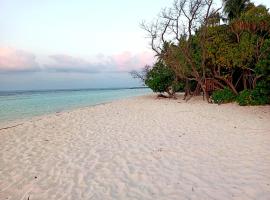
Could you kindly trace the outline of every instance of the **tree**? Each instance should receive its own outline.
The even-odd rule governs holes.
[[[269,95],[270,72],[270,15],[267,8],[263,6],[256,6],[248,0],[226,0],[224,6],[224,11],[230,19],[227,24],[220,25],[221,16],[218,9],[213,9],[213,0],[175,0],[173,6],[167,9],[163,9],[157,20],[149,24],[142,22],[142,28],[147,31],[150,41],[151,46],[159,61],[161,63],[172,71],[177,81],[185,84],[185,96],[203,93],[209,103],[209,96],[215,89],[225,89],[237,96],[243,90],[254,90],[252,93],[254,100],[263,103],[267,98],[258,99],[259,94]],[[195,82],[197,86],[190,90],[189,84]],[[259,86],[256,85],[259,80]]]
[[[218,16],[217,14],[219,9],[213,9],[213,0],[175,0],[172,8],[164,9],[161,14],[160,18],[151,24],[142,23],[143,30],[146,30],[151,40],[151,46],[159,58],[164,60],[168,67],[175,71],[177,77],[181,77],[187,80],[195,80],[198,84],[198,88],[202,90],[208,100],[209,100],[208,91],[207,93],[205,84],[206,72],[206,68],[205,64],[206,58],[206,49],[205,44],[208,30],[208,26],[212,26],[218,21],[213,22],[214,16]],[[170,53],[176,51],[172,49],[177,49],[182,60],[179,62],[176,60],[180,57],[174,56],[176,61],[169,63],[168,57],[174,57]],[[182,73],[188,69],[189,69],[189,74]],[[186,23],[181,23],[183,21]]]
[[[246,10],[246,9],[250,4],[250,0],[223,0],[224,5],[223,12],[227,15],[227,19],[231,21],[232,20],[241,16],[242,12]]]
[[[226,85],[236,96],[238,93],[236,89],[232,82],[232,79],[235,68],[233,64],[234,56],[235,56],[233,51],[236,45],[233,41],[233,35],[230,31],[229,25],[220,25],[222,26],[209,27],[209,37],[206,43],[207,52],[206,59],[206,65],[209,72],[208,76],[214,78],[216,83],[223,89]]]
[[[265,66],[261,63],[267,63],[269,58],[268,56],[270,53],[270,45],[269,41],[270,37],[270,15],[267,8],[263,6],[255,6],[248,8],[250,9],[243,13],[238,20],[233,20],[230,26],[232,31],[237,39],[238,49],[235,50],[234,63],[244,71],[243,75],[243,79],[244,89],[247,89],[247,81],[249,78],[253,79],[249,87],[251,89],[255,88],[258,79],[264,76],[263,74],[258,74],[259,68]]]
[[[160,61],[156,63],[155,63],[153,67],[150,69],[146,75],[145,80],[145,84],[155,92],[164,93],[164,92],[168,93],[169,97],[174,97],[174,92],[172,89],[173,85],[175,81],[175,76],[174,72]]]
[[[145,83],[145,81],[147,77],[147,75],[151,69],[152,67],[150,65],[146,65],[141,71],[138,71],[134,70],[130,72],[131,76],[136,79],[140,79],[144,85]]]

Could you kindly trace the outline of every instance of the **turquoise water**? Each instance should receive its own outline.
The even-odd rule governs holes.
[[[107,102],[114,100],[120,99],[148,94],[152,91],[146,88],[141,88],[139,89],[100,89],[78,90],[64,90],[42,91],[28,91],[6,92],[0,92],[0,122],[32,117],[56,112],[68,110],[76,108],[89,106]]]

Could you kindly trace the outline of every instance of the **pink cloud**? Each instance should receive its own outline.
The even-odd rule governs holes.
[[[138,66],[140,66],[140,68],[144,67],[146,65],[152,65],[155,59],[154,56],[155,55],[151,52],[144,52],[137,55],[138,62]]]
[[[125,72],[133,70],[137,70],[143,68],[146,64],[150,65],[154,62],[154,57],[152,53],[148,52],[144,52],[137,54],[133,54],[130,52],[126,51],[121,53],[110,56],[102,55],[104,54],[99,54],[95,57],[89,60],[64,54],[51,55],[49,57],[53,62],[49,64],[45,65],[45,69],[57,71],[63,71],[70,72],[68,71],[83,72]]]
[[[95,62],[79,57],[72,56],[64,54],[57,54],[55,55],[50,55],[49,57],[51,62],[44,65],[44,69],[47,70],[58,72],[73,72],[90,73],[94,73],[99,72],[105,69],[107,67],[103,66],[102,60],[98,61],[100,62]]]
[[[39,70],[55,72],[73,72],[86,73],[109,72],[127,72],[133,70],[137,70],[143,68],[146,64],[151,65],[154,60],[154,55],[150,52],[144,52],[135,54],[128,51],[113,55],[107,55],[99,54],[96,56],[87,59],[87,58],[78,57],[65,54],[57,54],[48,56],[42,61],[38,63],[35,55],[31,53],[21,50],[10,48],[0,48],[0,72],[20,72],[35,71]]]
[[[12,48],[0,47],[0,71],[8,72],[23,71],[34,71],[39,69],[39,66],[37,62],[36,63],[36,59],[35,55],[22,50],[17,50]]]
[[[144,52],[137,54],[133,54],[130,52],[127,51],[125,52],[118,54],[112,56],[112,60],[113,60],[116,66],[117,70],[123,71],[127,71],[140,69],[144,67],[145,65],[149,65],[153,64],[154,59],[154,55],[150,52]]]

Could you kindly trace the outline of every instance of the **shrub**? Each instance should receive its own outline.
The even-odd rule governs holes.
[[[253,100],[251,105],[263,105],[268,104],[270,103],[269,100],[269,96],[266,95],[262,93],[257,89],[254,89],[251,93],[252,97],[252,101]]]
[[[240,106],[242,106],[251,105],[252,103],[252,97],[251,90],[244,90],[242,91],[241,91],[237,98],[236,99],[236,100]]]
[[[212,97],[213,101],[218,104],[227,103],[235,101],[236,96],[235,95],[229,88],[225,87],[224,89],[218,90],[213,92]]]
[[[175,75],[173,71],[166,66],[161,62],[157,62],[153,67],[153,68],[149,70],[146,76],[145,84],[155,92],[161,92],[159,93],[166,92],[167,92],[171,86],[172,86],[175,79]]]
[[[270,95],[270,80],[263,80],[259,82],[258,82],[256,87],[254,88],[261,94],[269,97]]]
[[[240,93],[236,100],[241,106],[252,105],[262,105],[269,104],[270,102],[270,94],[269,85],[266,81],[262,81],[257,84],[257,86],[252,90],[244,90],[241,92]]]
[[[177,82],[173,84],[172,87],[175,92],[183,92],[184,90],[185,84],[182,82]]]

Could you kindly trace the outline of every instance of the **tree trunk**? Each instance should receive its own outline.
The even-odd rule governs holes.
[[[206,91],[206,87],[205,82],[200,79],[196,80],[198,81],[198,83],[200,86],[203,92],[203,98],[205,96],[208,103],[210,103],[210,100],[208,92]]]
[[[229,85],[229,87],[235,95],[238,95],[238,93],[232,82],[228,81],[227,79],[220,76],[215,75],[214,77],[217,79],[218,79],[225,82],[228,87]]]
[[[190,92],[190,87],[188,79],[186,79],[186,81],[184,89],[185,92],[183,100],[186,100],[187,96],[190,95],[191,91]]]
[[[259,79],[263,76],[261,75],[257,76],[256,76],[253,81],[252,88],[253,86],[253,90],[256,86],[258,78]]]
[[[210,100],[209,95],[207,90],[206,92],[206,87],[204,83],[201,87],[203,91],[203,93],[205,96],[208,103],[210,103]]]
[[[166,92],[169,96],[169,98],[177,99],[175,95],[175,92],[173,91],[171,92],[169,87],[168,89],[167,87]]]
[[[247,79],[246,72],[243,72],[243,79],[242,79],[243,81],[243,85],[244,89],[247,89]]]

